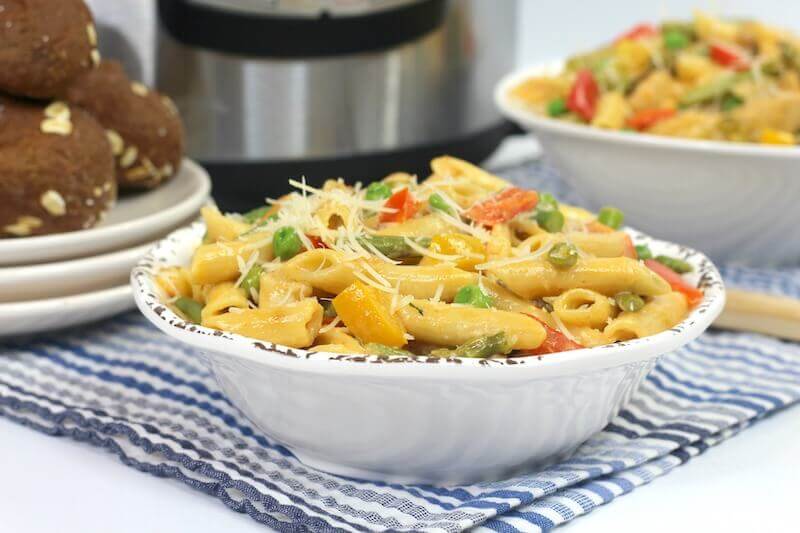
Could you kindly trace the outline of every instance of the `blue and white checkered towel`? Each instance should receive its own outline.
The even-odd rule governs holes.
[[[299,463],[289,452],[263,436],[227,400],[192,350],[162,335],[135,312],[89,327],[28,340],[0,341],[0,415],[52,435],[66,436],[98,446],[118,455],[124,464],[158,476],[172,478],[222,500],[226,505],[280,531],[460,531],[471,528],[501,532],[549,530],[658,477],[765,416],[800,400],[800,346],[752,334],[708,333],[676,353],[664,356],[626,409],[601,433],[593,437],[569,460],[548,469],[501,482],[449,487],[391,485],[348,479],[317,472]],[[726,269],[728,284],[800,297],[800,271],[769,271],[749,269]]]

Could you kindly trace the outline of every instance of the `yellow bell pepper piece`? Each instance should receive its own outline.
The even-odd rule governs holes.
[[[762,130],[760,137],[760,142],[763,144],[790,146],[794,146],[797,142],[794,135],[790,132],[770,128],[766,128]]]
[[[337,296],[332,301],[338,315],[352,334],[363,343],[377,343],[393,347],[403,347],[407,342],[405,336],[406,331],[402,323],[398,318],[391,314],[385,298],[374,288],[359,281],[355,281]]]
[[[633,79],[638,77],[645,73],[650,66],[651,62],[651,56],[650,51],[646,45],[637,40],[623,39],[614,46],[614,57],[617,68],[623,75],[629,79]]]
[[[486,261],[486,249],[479,239],[470,235],[455,233],[436,234],[432,239],[429,249],[432,252],[445,255],[457,255],[461,258],[455,261],[456,266],[463,270],[474,271],[474,266]],[[442,262],[438,260],[425,255],[419,265],[433,265]]]

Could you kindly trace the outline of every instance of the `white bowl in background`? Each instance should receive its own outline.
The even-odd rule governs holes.
[[[505,477],[522,467],[550,462],[572,452],[591,435],[601,430],[622,408],[661,355],[677,349],[703,333],[724,306],[724,288],[718,271],[704,255],[677,245],[655,240],[630,230],[636,244],[649,244],[654,252],[683,257],[696,268],[689,280],[705,290],[704,300],[675,328],[644,339],[541,357],[485,359],[418,357],[376,357],[307,352],[187,323],[160,301],[153,273],[164,266],[187,265],[205,230],[202,222],[177,231],[155,246],[131,273],[134,297],[142,313],[165,333],[199,350],[226,395],[268,436],[289,449],[306,465],[340,475],[397,482],[460,483]]]
[[[645,134],[610,131],[542,116],[509,97],[509,90],[530,76],[558,74],[564,66],[560,61],[512,72],[498,83],[495,93],[495,100],[502,113],[536,135],[546,156],[559,170],[564,179],[579,192],[591,208],[613,205],[622,209],[631,225],[669,240],[683,243],[703,251],[716,261],[760,265],[780,265],[800,262],[800,175],[800,147],[779,147],[740,143],[672,138]]]
[[[156,189],[139,193],[124,194],[110,211],[107,218],[95,228],[64,233],[32,237],[0,239],[0,266],[25,265],[89,256],[152,241],[195,216],[202,205],[209,201],[211,181],[205,169],[189,159],[184,159],[181,169],[170,181]]]

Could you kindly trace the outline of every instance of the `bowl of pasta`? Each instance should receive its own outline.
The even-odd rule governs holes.
[[[498,84],[494,99],[505,115],[536,134],[546,155],[593,209],[612,202],[625,210],[632,224],[647,232],[701,249],[716,261],[778,265],[800,261],[800,235],[793,231],[800,222],[800,212],[793,207],[800,190],[794,171],[800,161],[800,37],[756,21],[728,21],[697,13],[693,21],[639,25],[594,51],[511,73]]]
[[[700,335],[721,311],[725,293],[717,268],[699,252],[622,227],[623,214],[615,208],[593,213],[561,203],[547,193],[522,189],[464,161],[444,156],[433,161],[431,177],[423,181],[399,172],[366,187],[332,179],[319,189],[291,180],[294,191],[246,214],[223,214],[212,207],[202,209],[203,221],[179,230],[155,246],[131,274],[135,298],[144,315],[167,334],[198,349],[226,394],[263,432],[313,468],[348,476],[389,481],[451,483],[497,478],[565,456],[609,422],[634,393],[660,355],[676,349]]]

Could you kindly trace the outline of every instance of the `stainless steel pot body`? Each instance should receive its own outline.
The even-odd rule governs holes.
[[[515,65],[517,0],[449,0],[442,26],[419,39],[380,51],[316,58],[279,58],[236,55],[184,44],[162,29],[159,34],[156,77],[158,88],[174,97],[186,124],[189,155],[206,162],[278,161],[350,157],[439,144],[492,128],[503,121],[493,106],[492,92],[495,82]]]

